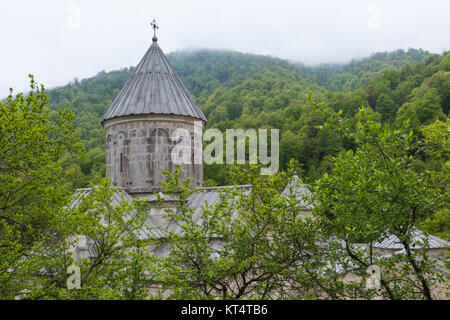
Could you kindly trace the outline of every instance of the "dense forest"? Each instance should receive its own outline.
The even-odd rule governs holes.
[[[280,163],[283,170],[291,158],[296,159],[296,170],[298,174],[313,180],[331,169],[332,164],[331,157],[352,146],[339,136],[328,136],[316,129],[324,123],[328,115],[325,110],[336,111],[342,108],[344,117],[353,118],[359,107],[364,106],[377,113],[383,122],[388,122],[395,126],[409,118],[414,129],[438,119],[445,120],[450,108],[450,52],[438,55],[421,50],[409,49],[378,53],[367,58],[340,65],[322,65],[310,67],[271,57],[227,51],[205,50],[171,53],[167,56],[208,119],[207,127],[216,127],[222,130],[229,128],[280,128]],[[86,149],[86,155],[81,158],[74,158],[68,155],[61,159],[66,175],[66,180],[72,189],[98,183],[105,174],[105,152],[104,131],[99,121],[131,73],[134,68],[125,68],[117,71],[102,72],[89,79],[75,80],[66,86],[52,89],[47,92],[51,99],[50,108],[70,108],[75,114],[74,124]],[[205,166],[205,183],[210,186],[231,184],[228,166],[222,165]],[[316,113],[307,97],[309,92],[326,108]],[[418,166],[424,168],[438,164],[431,159],[424,159]]]

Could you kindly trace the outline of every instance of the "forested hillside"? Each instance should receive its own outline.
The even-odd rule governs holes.
[[[365,87],[372,78],[378,75],[381,70],[388,69],[393,67],[398,68],[405,64],[411,64],[422,61],[431,55],[428,51],[413,49],[409,49],[408,51],[400,50],[389,52],[381,52],[373,54],[370,57],[359,60],[353,60],[347,64],[336,64],[332,65],[328,64],[323,64],[317,67],[306,69],[310,72],[316,75],[319,85],[324,86],[329,90],[338,91],[349,91],[354,90],[360,87]]]
[[[296,159],[297,173],[314,180],[327,171],[332,167],[331,157],[352,146],[339,136],[321,133],[316,127],[322,125],[327,117],[327,110],[343,110],[344,117],[353,118],[357,110],[363,105],[378,113],[382,120],[395,126],[409,118],[414,129],[438,119],[445,120],[450,109],[450,53],[433,55],[425,51],[410,49],[375,54],[368,58],[343,65],[323,65],[315,67],[307,67],[276,58],[226,51],[203,50],[190,52],[174,52],[167,56],[209,120],[208,127],[227,128],[279,128],[281,133],[280,152],[280,162],[283,169],[291,158]],[[85,158],[73,158],[67,155],[61,159],[66,175],[67,183],[73,188],[86,186],[90,183],[97,183],[105,173],[104,131],[100,124],[100,119],[132,72],[133,67],[107,73],[102,72],[89,79],[77,80],[63,87],[52,89],[47,92],[51,98],[51,108],[71,107],[75,114],[75,126],[86,148]],[[232,183],[227,166],[205,166],[206,185],[222,185]],[[324,107],[321,112],[316,112],[306,96],[310,92]],[[436,165],[433,160],[424,158],[418,166],[422,168]]]

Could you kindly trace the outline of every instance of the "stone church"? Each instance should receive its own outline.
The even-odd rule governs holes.
[[[162,188],[157,181],[165,179],[161,168],[170,171],[176,167],[172,157],[172,151],[179,141],[171,139],[173,131],[179,128],[187,129],[191,136],[191,147],[192,153],[197,150],[202,157],[202,130],[208,121],[181,80],[159,46],[157,38],[154,34],[150,47],[105,114],[101,122],[106,132],[106,163],[107,173],[114,185],[119,188],[112,200],[112,206],[122,199],[131,200],[136,197],[147,200],[153,204],[147,221],[148,227],[157,229],[163,226],[174,232],[181,228],[173,221],[168,224],[165,218],[165,208],[175,208],[175,199],[162,193]],[[191,160],[191,164],[183,164],[183,178],[190,177],[192,186],[200,187],[200,191],[192,194],[188,200],[188,204],[194,211],[192,218],[199,223],[203,204],[215,205],[220,199],[220,190],[227,187],[203,187],[203,164]],[[389,239],[375,246],[377,251],[384,254],[400,251],[395,245],[399,240]],[[89,257],[94,254],[89,239],[85,238],[76,249],[78,257]],[[449,243],[435,236],[430,242],[433,253],[438,253],[446,249]],[[76,206],[80,200],[80,196],[87,196],[94,191],[90,188],[76,190],[70,207]],[[163,256],[167,254],[167,247],[150,248],[156,256]],[[300,199],[310,191],[305,188],[293,190],[296,197]],[[162,234],[141,232],[142,239],[150,237],[163,237]],[[313,208],[310,204],[301,203],[302,210],[308,215]],[[244,193],[251,193],[251,185],[233,186],[233,188],[241,188]],[[157,193],[164,198],[164,207],[157,206]],[[288,185],[280,196],[288,196],[288,191],[293,189]],[[193,139],[197,133],[201,139]],[[220,244],[220,239],[216,239],[216,244]],[[422,238],[423,234],[416,237]]]
[[[152,44],[105,114],[101,121],[106,133],[106,168],[113,185],[119,188],[111,201],[113,206],[123,199],[128,200],[135,198],[145,199],[152,203],[151,210],[146,222],[149,228],[156,230],[163,226],[173,231],[180,227],[173,220],[168,226],[164,208],[174,208],[176,199],[164,193],[158,182],[166,180],[161,168],[172,172],[176,165],[172,158],[172,150],[179,143],[171,138],[174,130],[181,128],[188,130],[191,135],[191,151],[197,151],[202,158],[202,131],[208,121],[181,80],[159,46],[157,37],[153,35]],[[227,187],[203,187],[203,162],[197,163],[191,160],[190,164],[182,164],[183,168],[182,178],[190,178],[191,185],[201,189],[189,197],[188,204],[194,211],[192,218],[196,221],[201,217],[201,206],[207,203],[212,206],[220,200],[220,190]],[[90,257],[94,254],[88,238],[83,237],[76,249],[77,257]],[[90,187],[76,190],[70,207],[75,207],[83,196],[88,196],[93,191]],[[156,256],[167,255],[166,245],[158,248],[150,248]],[[155,231],[150,234],[143,231],[140,237],[144,239],[150,237],[164,237]],[[241,188],[244,193],[251,192],[251,185],[234,186],[234,188]],[[164,207],[157,205],[157,193],[164,198]],[[193,139],[196,134],[200,139]],[[193,154],[189,157],[194,158]]]
[[[171,139],[173,130],[180,128],[186,129],[192,134],[192,144],[194,144],[194,130],[196,125],[201,138],[203,128],[207,120],[158,45],[156,36],[154,36],[150,47],[103,117],[102,124],[106,131],[106,163],[107,171],[115,186],[123,188],[130,195],[138,197],[146,196],[162,190],[157,181],[165,179],[160,168],[170,171],[174,169],[174,164],[171,158],[172,149],[177,142]],[[203,164],[183,164],[184,175],[191,178],[191,183],[195,186],[203,186]],[[201,140],[199,146],[192,145],[192,150],[199,149],[201,154]]]

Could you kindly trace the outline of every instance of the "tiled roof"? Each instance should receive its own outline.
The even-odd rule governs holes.
[[[206,122],[206,118],[171,65],[154,38],[152,44],[105,114],[102,120],[102,123],[106,120],[117,117],[132,115],[156,114],[177,115],[188,116],[194,118],[200,119]]]
[[[77,206],[82,200],[83,197],[91,195],[93,191],[93,188],[81,188],[76,190],[72,197],[71,201],[69,205],[69,208],[73,208]],[[123,189],[118,189],[113,195],[111,199],[111,204],[114,206],[120,203],[123,199],[126,200],[131,201],[134,199]]]
[[[445,248],[449,247],[449,242],[432,235],[425,236],[425,235],[420,229],[414,228],[412,232],[412,242],[416,245],[412,248],[421,248],[424,244],[425,240],[429,241],[428,242],[429,249],[440,248]],[[388,249],[396,249],[400,250],[404,248],[397,236],[393,235],[388,235],[385,239],[380,242],[373,243],[373,248]]]
[[[299,182],[299,177],[295,174],[292,181],[288,183],[288,184],[285,188],[281,194],[282,197],[290,197],[292,193],[298,201],[298,206],[303,209],[310,209],[314,208],[310,200],[311,195],[311,191],[304,185]]]
[[[228,188],[239,188],[245,194],[251,193],[251,185],[238,185],[236,186],[226,186],[201,188],[189,196],[188,200],[188,205],[193,211],[192,216],[192,220],[198,224],[202,224],[202,220],[201,215],[203,210],[203,206],[207,205],[208,207],[212,207],[220,201],[221,192],[226,192]],[[167,232],[174,232],[180,234],[182,231],[181,227],[177,221],[173,219],[167,222],[167,215],[150,215],[147,219],[147,229],[141,233],[140,237],[144,239],[149,237],[156,238],[164,238]],[[167,226],[162,231],[161,227],[163,226]]]
[[[251,193],[251,185],[239,185],[235,186],[209,187],[204,188],[200,188],[188,197],[188,205],[193,211],[192,220],[200,225],[202,222],[201,215],[203,205],[213,206],[219,202],[221,192],[226,192],[229,188],[233,189],[238,188],[245,194]],[[144,227],[137,236],[141,239],[154,238],[164,238],[167,232],[181,233],[182,231],[178,222],[173,219],[168,221],[167,214],[159,215],[152,214],[147,217],[145,229]],[[82,197],[91,195],[93,190],[92,188],[86,188],[82,189],[77,189],[72,198],[72,202],[69,206],[71,209],[81,202]],[[122,189],[118,189],[112,197],[111,204],[114,206],[119,204],[122,199],[132,201],[132,197]],[[177,197],[161,194],[164,201],[176,201]],[[147,199],[152,202],[156,201],[156,195],[151,195],[143,199]]]

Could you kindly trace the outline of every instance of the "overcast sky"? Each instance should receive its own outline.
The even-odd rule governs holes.
[[[425,49],[437,53],[450,49],[450,0],[444,0],[322,0],[278,0],[274,1],[256,0],[158,0],[38,0],[0,0],[0,97],[4,97],[11,86],[17,91],[28,90],[28,73],[34,74],[37,80],[49,88],[65,84],[76,77],[80,79],[92,76],[103,70],[108,71],[136,65],[151,43],[152,31],[149,24],[154,17],[161,28],[157,32],[160,46],[165,53],[185,49],[208,48],[223,48],[245,52],[267,54],[307,64],[315,64],[325,62],[347,62],[354,58],[362,58],[374,52],[412,47]]]

